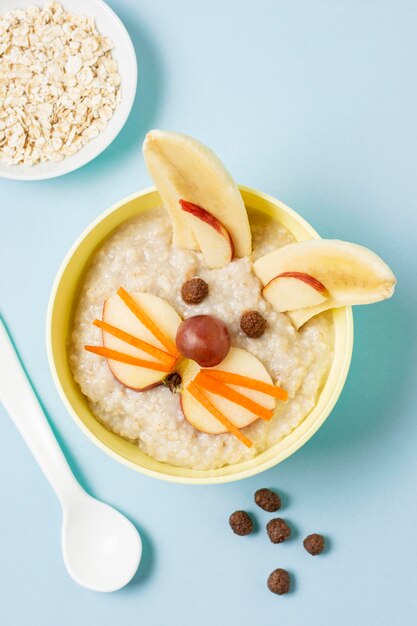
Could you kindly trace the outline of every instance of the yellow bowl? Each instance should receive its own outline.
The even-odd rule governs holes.
[[[47,318],[47,347],[49,363],[56,386],[66,407],[81,429],[95,444],[115,459],[136,470],[153,477],[179,483],[198,484],[213,484],[234,481],[254,475],[279,463],[300,448],[321,426],[333,408],[343,388],[349,368],[353,346],[353,321],[351,308],[334,309],[333,313],[335,332],[335,355],[328,377],[314,408],[301,424],[282,440],[251,460],[213,470],[196,470],[180,468],[155,460],[140,450],[138,446],[107,430],[91,413],[87,401],[72,376],[68,358],[68,339],[71,332],[74,308],[78,295],[78,291],[90,259],[106,237],[123,222],[133,216],[160,205],[159,195],[154,188],[148,188],[123,200],[112,207],[91,224],[78,239],[68,253],[55,280],[50,299]],[[287,227],[297,240],[320,238],[315,230],[293,210],[271,196],[245,187],[239,187],[246,205],[268,214]]]

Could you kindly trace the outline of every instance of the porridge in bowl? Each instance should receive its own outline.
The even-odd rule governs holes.
[[[178,467],[209,470],[247,460],[270,447],[294,430],[314,408],[331,366],[334,347],[332,307],[376,301],[391,295],[395,280],[388,267],[374,254],[362,247],[338,241],[317,240],[297,243],[285,227],[265,214],[246,208],[233,180],[216,157],[196,140],[176,133],[152,131],[145,142],[145,160],[161,197],[164,208],[155,208],[130,219],[115,230],[95,254],[84,277],[76,307],[70,345],[70,362],[74,378],[87,398],[93,415],[111,431],[136,443],[149,456]]]
[[[333,334],[331,318],[325,314],[318,316],[298,332],[285,314],[275,312],[270,304],[262,298],[260,282],[253,273],[249,258],[236,259],[224,268],[212,269],[205,267],[201,253],[173,248],[171,244],[172,230],[164,209],[157,209],[140,215],[118,228],[95,255],[84,281],[75,317],[70,356],[75,379],[88,399],[94,415],[111,430],[134,441],[150,456],[171,464],[200,469],[212,469],[249,458],[275,443],[297,426],[313,407],[330,365],[333,352]],[[232,345],[250,351],[264,364],[274,381],[288,391],[289,399],[285,402],[277,402],[276,415],[268,422],[259,419],[245,429],[245,433],[255,444],[248,449],[232,434],[211,435],[197,431],[185,418],[181,409],[180,394],[174,394],[164,384],[141,393],[126,387],[114,377],[106,361],[85,350],[84,345],[100,343],[102,333],[91,323],[97,318],[101,318],[104,301],[119,289],[120,284],[129,292],[149,292],[167,300],[183,318],[204,314],[214,315],[226,323],[231,335]],[[260,255],[294,240],[288,231],[270,217],[253,214],[252,225],[254,255]],[[186,304],[181,297],[181,288],[184,282],[197,275],[209,285],[209,295],[199,304]],[[265,332],[260,338],[248,338],[240,328],[240,316],[247,310],[258,310],[267,321]]]

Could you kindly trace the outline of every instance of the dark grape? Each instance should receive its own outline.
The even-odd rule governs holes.
[[[198,315],[187,319],[182,322],[178,329],[176,337],[176,344],[182,355],[195,361],[203,367],[212,367],[219,364],[226,356],[230,350],[231,342],[230,335],[227,326],[220,320],[214,316],[206,315]]]

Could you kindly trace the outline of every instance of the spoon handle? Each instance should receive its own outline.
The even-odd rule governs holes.
[[[4,406],[57,495],[63,507],[70,497],[80,495],[82,490],[72,473],[54,435],[18,357],[4,324],[0,317],[0,401]]]

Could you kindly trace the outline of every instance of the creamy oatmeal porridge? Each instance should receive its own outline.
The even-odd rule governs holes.
[[[262,296],[260,282],[253,272],[252,263],[248,257],[239,258],[219,269],[207,269],[200,252],[171,247],[172,229],[167,213],[161,209],[155,209],[131,219],[116,230],[96,253],[85,277],[76,311],[70,349],[71,366],[76,381],[87,398],[94,415],[110,430],[137,443],[142,450],[158,460],[178,466],[200,469],[212,469],[249,459],[277,442],[298,426],[313,408],[328,373],[333,356],[333,325],[329,313],[317,315],[297,332],[287,315],[276,312]],[[248,449],[231,434],[210,435],[197,430],[185,419],[181,409],[179,396],[163,385],[141,392],[126,388],[113,376],[106,361],[84,350],[84,345],[101,343],[101,331],[91,324],[95,318],[101,318],[104,301],[116,292],[121,285],[129,292],[142,291],[161,297],[171,304],[182,318],[203,314],[213,315],[225,322],[229,329],[233,346],[247,350],[263,363],[275,383],[286,390],[289,396],[287,402],[277,402],[273,418],[267,422],[258,419],[243,430],[255,445]],[[257,212],[249,211],[253,241],[252,261],[294,240],[291,234],[275,220]],[[189,305],[181,299],[181,287],[185,281],[195,276],[203,278],[209,286],[209,296],[199,304]],[[240,317],[247,310],[258,310],[268,321],[263,337],[255,339],[248,338],[240,329]]]

